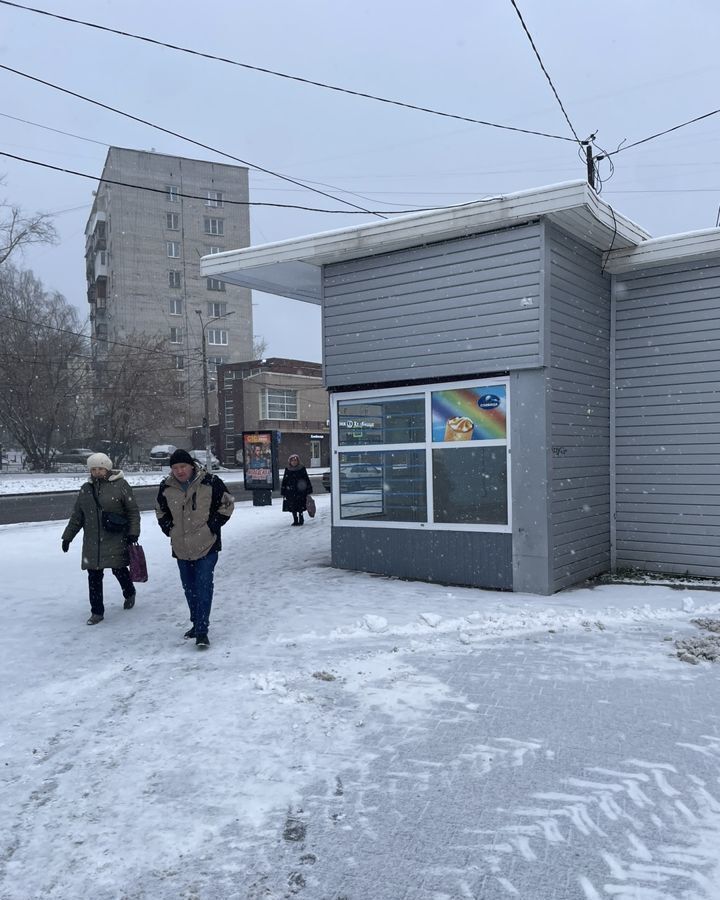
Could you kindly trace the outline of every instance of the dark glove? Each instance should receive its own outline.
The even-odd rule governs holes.
[[[62,540],[62,552],[67,553],[69,549],[70,545],[70,541],[64,540]]]
[[[172,530],[173,524],[172,519],[166,516],[158,520],[161,529],[166,536],[170,536],[171,528]]]
[[[137,543],[140,536],[136,535],[127,535],[126,539],[127,543],[132,544]]]

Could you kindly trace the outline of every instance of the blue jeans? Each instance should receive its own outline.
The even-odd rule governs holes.
[[[213,592],[213,572],[218,559],[218,552],[214,551],[197,560],[177,560],[181,580],[190,612],[190,617],[197,634],[206,634],[209,627],[209,618],[212,604]]]

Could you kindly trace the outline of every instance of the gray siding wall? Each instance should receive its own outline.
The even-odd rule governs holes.
[[[720,574],[720,392],[720,265],[696,264],[655,269],[614,279],[616,319],[616,524],[617,566],[716,577]]]
[[[327,266],[323,270],[324,313],[323,318],[325,382],[330,387],[441,377],[455,377],[538,366],[540,362],[540,310],[540,224],[530,225]]]
[[[548,224],[546,234],[549,257],[549,367],[547,373],[550,396],[551,541],[552,589],[558,590],[610,569],[610,437],[609,414],[610,378],[610,280],[601,274],[601,256]]]
[[[332,564],[336,567],[422,581],[504,590],[513,590],[512,560],[512,535],[506,534],[467,532],[429,531],[383,528],[336,528],[332,528]]]

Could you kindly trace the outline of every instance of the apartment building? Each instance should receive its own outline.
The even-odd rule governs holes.
[[[248,170],[242,167],[139,150],[110,147],[86,228],[86,267],[95,375],[102,379],[110,361],[133,336],[161,337],[165,342],[164,353],[158,355],[158,371],[168,365],[175,399],[167,421],[158,421],[155,435],[148,435],[147,444],[165,442],[186,445],[190,429],[203,423],[202,333],[204,328],[212,411],[216,409],[217,366],[252,357],[252,308],[250,290],[200,275],[200,257],[249,244]],[[96,408],[96,419],[102,423],[103,409]],[[168,373],[157,381],[168,384]]]

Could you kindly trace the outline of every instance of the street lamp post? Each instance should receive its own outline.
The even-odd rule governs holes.
[[[206,455],[205,464],[211,470],[211,449],[210,434],[209,411],[209,396],[207,362],[206,341],[206,329],[209,324],[218,320],[226,318],[234,314],[235,311],[231,311],[222,315],[212,317],[203,323],[203,315],[202,310],[196,308],[195,312],[199,316],[201,327],[202,377],[203,375],[203,394],[204,410],[203,423],[205,442]]]

